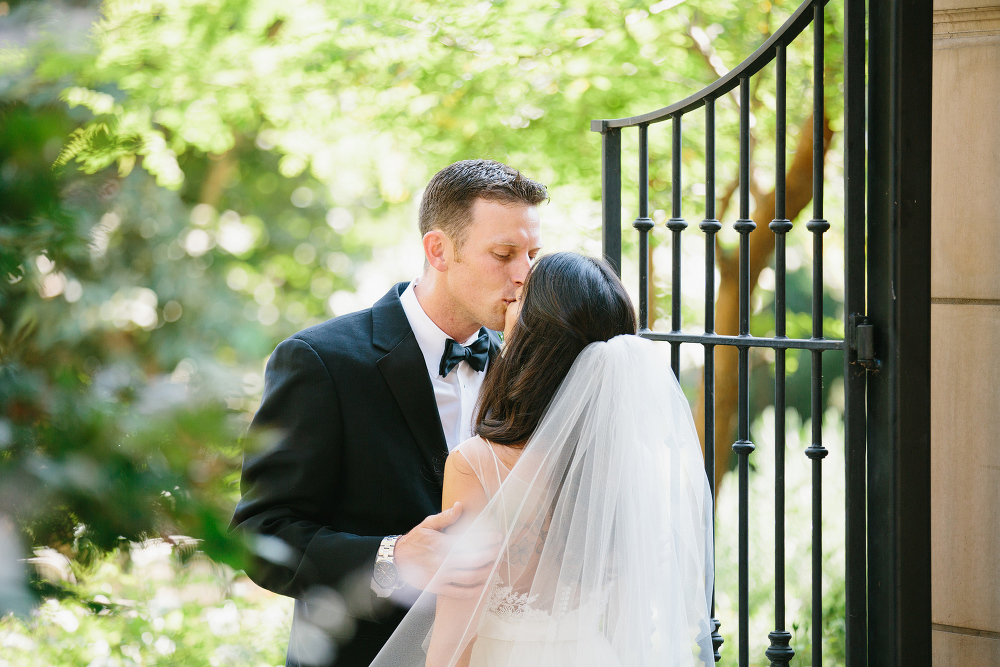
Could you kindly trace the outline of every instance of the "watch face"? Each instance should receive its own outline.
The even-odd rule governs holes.
[[[374,570],[374,578],[377,584],[383,588],[393,588],[397,580],[397,570],[393,563],[386,561],[376,563]]]

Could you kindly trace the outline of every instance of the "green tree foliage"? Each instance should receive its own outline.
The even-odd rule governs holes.
[[[75,134],[59,161],[77,160],[90,172],[116,162],[127,173],[137,160],[165,186],[178,187],[190,169],[182,163],[186,154],[222,154],[255,137],[278,150],[282,175],[295,176],[307,169],[327,183],[344,168],[382,157],[349,141],[351,137],[384,135],[383,150],[396,150],[433,171],[456,156],[487,155],[511,161],[555,184],[597,181],[597,142],[585,132],[592,117],[617,117],[644,112],[693,93],[752,52],[795,7],[787,0],[738,6],[716,1],[643,3],[588,0],[568,3],[490,2],[266,2],[259,0],[213,0],[198,3],[106,1],[94,34],[95,56],[70,60],[61,55],[45,58],[38,69],[54,78],[70,75],[76,83],[62,93],[68,105],[89,108],[95,118]],[[807,101],[812,72],[804,65],[808,44],[791,54],[790,100]],[[378,167],[380,194],[390,202],[404,200],[423,180],[396,177]],[[793,119],[808,113],[808,105],[791,104]],[[838,46],[832,39],[829,61],[836,62]]]

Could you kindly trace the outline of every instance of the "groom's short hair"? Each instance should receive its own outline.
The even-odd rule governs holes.
[[[481,159],[459,161],[444,168],[433,177],[424,191],[419,210],[419,224],[421,236],[434,229],[442,231],[455,243],[456,249],[462,245],[467,228],[472,221],[472,206],[477,198],[507,204],[537,205],[548,199],[546,186],[524,176],[517,170],[497,161]]]

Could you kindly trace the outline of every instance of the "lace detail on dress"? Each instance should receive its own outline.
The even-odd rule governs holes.
[[[487,609],[488,611],[503,620],[511,621],[551,619],[548,611],[536,609],[531,606],[537,599],[538,595],[531,595],[524,593],[515,592],[511,585],[503,586],[500,578],[496,576]]]

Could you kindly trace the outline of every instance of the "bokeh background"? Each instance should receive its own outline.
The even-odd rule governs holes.
[[[0,11],[0,665],[283,665],[292,603],[254,587],[241,572],[250,546],[228,535],[243,448],[268,444],[243,438],[262,391],[264,361],[277,343],[301,328],[370,305],[395,282],[416,277],[423,264],[415,214],[423,185],[437,170],[456,160],[488,157],[506,162],[549,186],[551,199],[542,209],[544,251],[573,250],[600,252],[600,136],[589,131],[590,120],[645,113],[691,95],[749,56],[796,8],[794,0],[555,1],[139,0],[5,2]],[[764,351],[752,358],[751,552],[752,662],[761,665],[773,625],[773,357]],[[809,463],[809,369],[792,350],[788,362],[788,616],[798,663],[809,656]],[[683,328],[699,332],[704,321],[704,145],[696,116],[686,120],[683,153],[671,156],[668,124],[651,129],[650,198],[655,222],[671,217],[671,159],[682,161],[682,207],[691,226],[683,236]],[[825,661],[843,662],[843,358],[824,354],[825,524]],[[825,216],[832,224],[826,243],[824,311],[827,337],[843,336],[840,7],[827,9],[827,132]],[[737,142],[738,100],[729,95],[718,101],[719,267],[720,302],[736,261]],[[723,623],[723,665],[736,664],[735,486],[725,457],[719,462],[717,616]],[[753,216],[766,234],[768,196],[774,186],[774,77],[770,66],[753,80],[751,108]],[[804,229],[805,210],[789,237],[788,334],[809,337],[812,237]],[[789,165],[811,129],[811,44],[789,48]],[[653,330],[670,328],[669,235],[660,223],[652,234]],[[752,333],[773,334],[774,271],[764,265],[754,278]],[[636,135],[624,133],[624,221],[636,216]],[[701,409],[701,349],[683,346],[682,380],[696,414]],[[636,240],[626,221],[623,276],[636,297]],[[722,422],[719,439],[731,443],[732,422]]]

